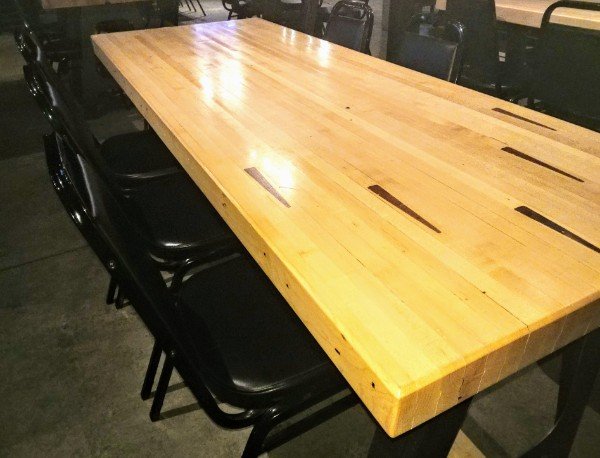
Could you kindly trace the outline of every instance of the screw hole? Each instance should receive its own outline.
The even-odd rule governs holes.
[[[340,351],[336,348],[335,349],[336,353],[339,355],[341,355]]]
[[[373,381],[371,384],[372,388],[375,388],[375,384]]]

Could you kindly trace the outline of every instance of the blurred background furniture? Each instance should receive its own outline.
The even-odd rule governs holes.
[[[436,16],[432,14],[419,14],[414,16],[408,27],[399,49],[393,55],[390,61],[411,69],[455,83],[459,78],[462,67],[462,63],[464,40],[464,26],[459,22],[442,21],[439,25],[435,23]],[[426,33],[419,33],[423,28]]]
[[[576,1],[561,1],[549,6],[543,17],[540,38],[537,44],[533,63],[534,71],[531,81],[531,89],[529,95],[529,105],[557,117],[600,131],[600,31],[556,23],[553,19],[557,9],[572,10],[582,13],[589,12],[600,12],[600,3]]]
[[[335,4],[331,12],[327,26],[325,30],[324,39],[333,43],[364,53],[370,54],[370,50],[369,45],[373,27],[374,18],[372,10],[366,2],[347,0],[341,0]]]

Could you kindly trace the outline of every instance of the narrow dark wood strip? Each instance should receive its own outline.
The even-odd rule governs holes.
[[[598,253],[600,253],[600,248],[591,243],[549,219],[526,206],[520,206],[515,208],[516,211],[546,226],[555,231],[560,233],[577,242]]]
[[[557,130],[553,128],[537,122],[521,116],[508,111],[501,108],[493,108],[493,111],[495,111],[502,114],[513,117],[520,120],[545,128],[553,131]]]
[[[526,154],[511,147],[505,147],[501,150],[536,164],[546,168],[562,175],[570,178],[579,182],[583,182],[585,181],[575,176],[544,162]]]
[[[275,189],[256,167],[251,167],[244,170],[254,179],[265,189],[275,197],[279,201],[288,208],[290,208],[290,205],[282,195]]]
[[[385,189],[378,185],[373,185],[368,187],[369,191],[370,190],[389,203],[398,208],[421,223],[437,233],[442,233],[439,229],[403,203]]]

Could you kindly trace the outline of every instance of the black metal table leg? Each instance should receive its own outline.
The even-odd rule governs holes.
[[[526,453],[525,457],[555,456],[560,457],[568,457],[586,406],[593,389],[594,383],[600,367],[600,328],[566,347],[562,350],[562,362],[556,423],[550,432],[541,442]]]
[[[446,457],[451,448],[465,418],[472,399],[469,399],[410,431],[394,439],[390,438],[379,426],[376,430],[369,451],[369,458],[393,457],[412,458],[427,458]]]

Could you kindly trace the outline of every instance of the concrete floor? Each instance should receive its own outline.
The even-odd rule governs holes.
[[[0,456],[188,456],[238,457],[250,431],[230,431],[219,428],[194,404],[193,396],[175,379],[164,409],[166,419],[153,424],[148,419],[149,403],[139,399],[139,389],[153,340],[131,308],[117,310],[103,303],[108,276],[64,212],[50,185],[42,151],[41,135],[50,130],[27,92],[20,74],[21,61],[9,35],[0,35],[0,393],[3,400],[0,412]],[[537,366],[533,366],[475,398],[463,430],[482,453],[454,449],[454,456],[517,456],[542,437],[551,424],[557,388],[556,382]],[[360,405],[269,453],[272,457],[360,457],[366,455],[375,426]],[[574,457],[600,457],[600,396],[597,388],[592,407],[587,410],[572,453]],[[142,119],[132,110],[119,109],[93,122],[92,126],[99,137],[139,127]],[[219,1],[202,2],[210,18],[220,18]],[[556,374],[556,368],[551,363],[547,373]]]

